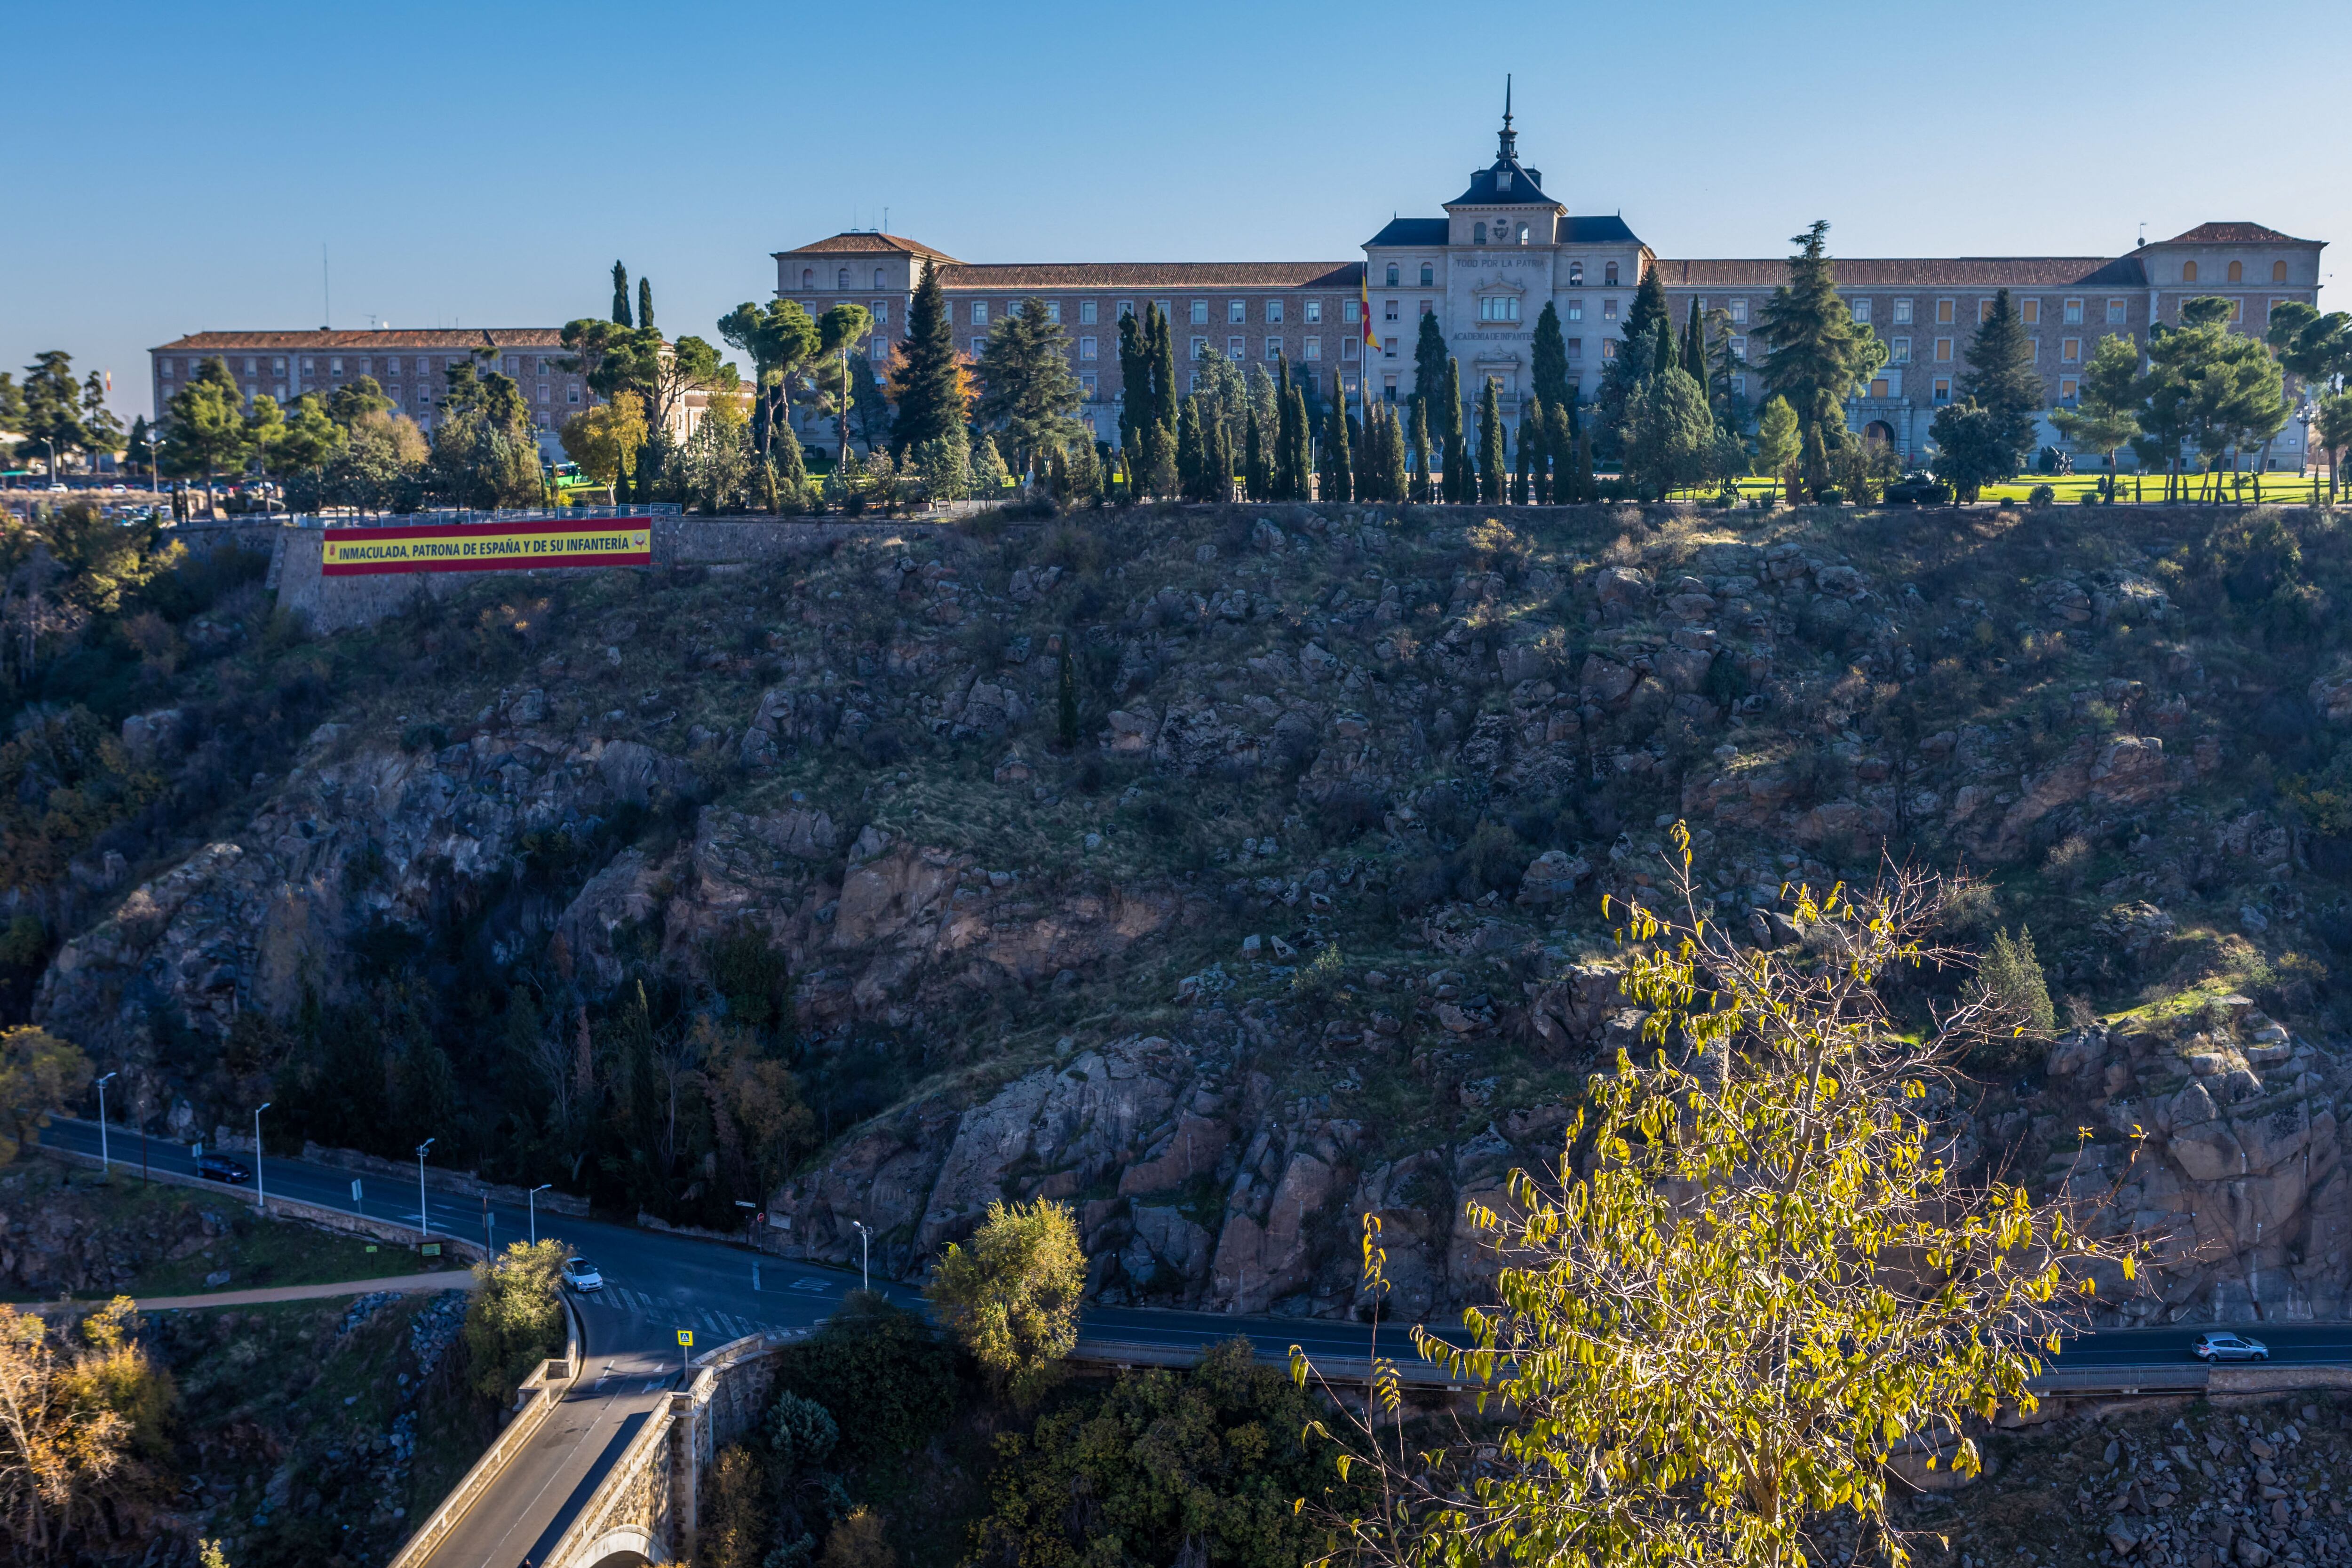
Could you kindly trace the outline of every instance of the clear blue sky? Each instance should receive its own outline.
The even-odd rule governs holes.
[[[1816,216],[1843,255],[2114,253],[2210,219],[2243,219],[2352,246],[2352,143],[2336,102],[2352,26],[2344,0],[2215,3],[1729,4],[1573,6],[956,4],[625,6],[607,4],[173,5],[26,5],[10,17],[9,239],[0,249],[0,368],[55,347],[115,373],[119,413],[146,412],[145,349],[187,331],[320,325],[321,243],[332,255],[332,325],[543,325],[606,310],[611,261],[653,279],[659,326],[709,336],[724,309],[772,289],[771,252],[850,226],[888,226],[966,259],[1347,259],[1391,213],[1433,215],[1491,154],[1505,70],[1515,72],[1521,153],[1573,212],[1618,212],[1662,255],[1769,256]]]

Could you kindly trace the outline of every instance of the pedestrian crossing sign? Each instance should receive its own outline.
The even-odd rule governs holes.
[[[680,1346],[690,1348],[693,1343],[693,1331],[689,1330],[678,1330],[677,1334],[677,1342]]]

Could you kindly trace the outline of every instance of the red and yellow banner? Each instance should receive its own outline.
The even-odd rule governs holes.
[[[404,527],[325,529],[321,572],[328,576],[427,572],[490,571],[562,567],[650,566],[650,517],[622,517],[578,521],[566,520]]]

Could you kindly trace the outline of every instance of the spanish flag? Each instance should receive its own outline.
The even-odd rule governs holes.
[[[1369,300],[1369,281],[1370,265],[1369,260],[1360,282],[1360,307],[1362,321],[1362,339],[1367,347],[1366,357],[1368,361],[1372,358],[1380,344],[1374,331]]]

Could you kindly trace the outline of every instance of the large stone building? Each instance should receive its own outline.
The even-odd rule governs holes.
[[[970,264],[914,240],[872,232],[847,232],[776,255],[778,297],[800,300],[814,315],[845,300],[866,304],[877,323],[865,352],[885,360],[924,266],[940,267],[960,348],[975,354],[992,324],[1027,298],[1038,298],[1064,326],[1086,399],[1081,416],[1101,439],[1117,439],[1118,395],[1118,318],[1156,300],[1173,324],[1180,363],[1213,346],[1239,362],[1288,360],[1295,374],[1339,375],[1350,397],[1410,395],[1419,317],[1435,313],[1462,370],[1465,399],[1492,379],[1512,428],[1528,387],[1533,328],[1547,302],[1557,309],[1580,394],[1589,400],[1620,342],[1635,288],[1647,270],[1658,270],[1678,325],[1693,301],[1728,317],[1736,353],[1748,353],[1747,328],[1787,275],[1786,258],[1662,258],[1618,216],[1573,216],[1520,161],[1507,111],[1494,158],[1436,217],[1394,219],[1365,243],[1362,261]],[[2242,331],[2260,332],[2271,309],[2288,300],[2316,303],[2322,242],[2294,238],[2255,223],[2210,223],[2116,257],[1839,258],[1837,281],[1853,313],[1889,345],[1889,363],[1848,405],[1851,426],[1917,457],[1937,407],[1952,398],[1967,370],[1967,342],[1999,289],[2010,289],[2042,370],[2050,407],[2074,400],[2080,368],[2106,332],[2145,342],[2150,322],[2178,323],[2181,301],[2205,294],[2231,299]],[[2273,466],[2300,467],[2302,429],[2291,423],[2271,448]],[[1369,344],[1359,306],[1368,297],[1372,317]],[[1745,379],[1736,389],[1756,398],[1764,388]]]
[[[427,430],[436,422],[448,371],[469,363],[480,375],[499,372],[515,380],[530,404],[542,454],[558,460],[562,457],[557,433],[567,418],[601,401],[578,372],[567,368],[559,329],[550,328],[406,329],[219,331],[195,332],[151,350],[153,405],[160,413],[210,358],[222,359],[247,398],[265,394],[283,405],[308,392],[326,395],[363,377],[373,378],[399,410]],[[674,439],[688,437],[707,406],[708,397],[697,392],[681,398],[669,422]]]

